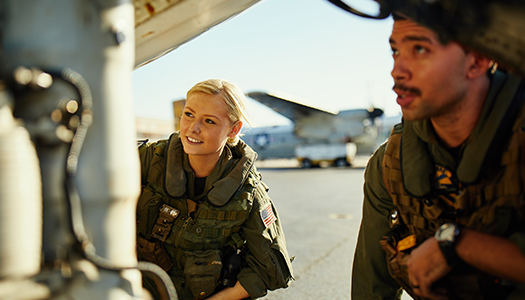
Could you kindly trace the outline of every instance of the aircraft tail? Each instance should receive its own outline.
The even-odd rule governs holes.
[[[178,131],[180,130],[180,118],[183,112],[183,111],[185,104],[185,99],[181,99],[183,100],[177,100],[173,102],[174,117],[175,123],[175,130]]]

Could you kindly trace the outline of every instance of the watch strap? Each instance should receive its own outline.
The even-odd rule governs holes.
[[[440,242],[438,244],[448,264],[452,269],[460,264],[461,260],[457,254],[456,250],[455,252],[454,244],[449,242]]]
[[[456,267],[457,266],[461,263],[461,260],[457,254],[455,247],[460,230],[459,231],[459,226],[455,224],[452,225],[455,226],[454,238],[451,240],[446,240],[440,241],[438,238],[438,245],[446,260],[448,265],[452,268]],[[442,229],[440,228],[439,232]]]

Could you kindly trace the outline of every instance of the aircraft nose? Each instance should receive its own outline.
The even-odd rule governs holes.
[[[383,115],[384,111],[378,108],[374,108],[372,111],[369,111],[369,116],[372,120],[373,119],[382,115]]]

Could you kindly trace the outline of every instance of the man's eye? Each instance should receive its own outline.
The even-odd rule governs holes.
[[[192,113],[188,112],[185,112],[184,115],[188,117],[193,117]]]
[[[397,49],[393,48],[391,49],[392,53],[393,56],[397,56],[399,53],[399,51]]]
[[[427,49],[421,46],[415,46],[415,53],[419,54],[423,54],[427,52],[428,52]]]

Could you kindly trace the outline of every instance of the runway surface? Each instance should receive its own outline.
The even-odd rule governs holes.
[[[259,164],[259,170],[263,176],[263,180],[270,188],[269,194],[277,207],[286,237],[289,254],[296,257],[293,263],[295,281],[288,288],[270,292],[264,299],[271,300],[284,299],[288,300],[331,299],[350,299],[350,278],[353,256],[360,222],[363,196],[362,192],[364,169],[367,159],[366,157],[350,168],[326,168],[304,169],[295,168],[292,164],[283,164],[279,167]],[[403,299],[412,299],[405,294]]]

